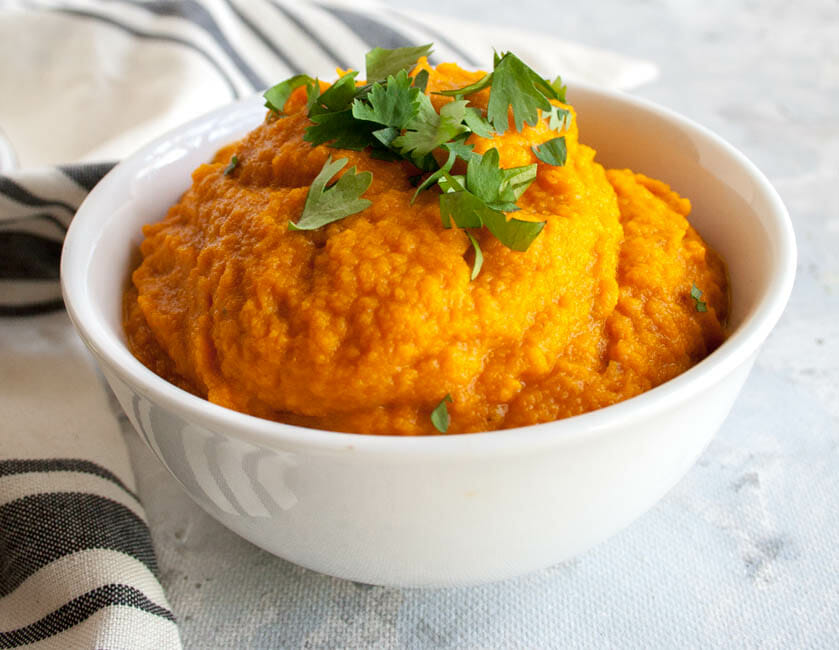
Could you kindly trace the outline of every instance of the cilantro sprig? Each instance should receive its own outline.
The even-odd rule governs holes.
[[[565,164],[567,153],[565,141],[564,137],[560,136],[547,141],[538,146],[531,147],[534,153],[538,159],[548,164],[556,166],[562,166]]]
[[[509,125],[509,109],[512,108],[512,115],[516,130],[520,132],[525,124],[533,126],[539,121],[539,111],[549,111],[551,107],[549,99],[558,99],[552,86],[513,54],[508,52],[500,56],[496,54],[488,108],[488,119],[498,134],[504,134]]]
[[[365,55],[366,73],[368,82],[380,81],[403,70],[411,69],[420,57],[430,56],[434,44],[430,44],[392,49],[386,49],[378,47],[374,48]]]
[[[321,171],[312,182],[306,199],[302,216],[296,223],[289,222],[288,226],[289,230],[313,230],[362,211],[372,204],[371,200],[360,198],[372,183],[372,173],[368,171],[356,173],[356,167],[351,167],[334,183],[327,187],[331,180],[335,176],[346,166],[348,159],[344,158],[333,161],[330,155]]]
[[[558,76],[553,82],[544,79],[511,52],[495,53],[493,71],[468,86],[435,93],[453,98],[436,110],[426,91],[428,72],[423,69],[413,76],[409,74],[419,58],[430,54],[430,45],[392,49],[375,48],[366,54],[366,83],[359,83],[355,71],[347,72],[321,93],[319,81],[306,75],[296,75],[266,91],[265,100],[273,118],[282,117],[286,102],[297,88],[306,87],[309,124],[303,138],[311,144],[350,150],[367,150],[372,157],[387,160],[407,160],[428,175],[420,182],[412,201],[422,192],[438,187],[442,227],[464,229],[475,252],[470,279],[478,277],[484,258],[477,239],[471,231],[485,227],[504,245],[516,251],[526,251],[546,224],[507,217],[520,209],[517,202],[536,177],[537,164],[507,169],[500,166],[499,151],[493,147],[481,156],[465,140],[472,134],[487,139],[506,132],[512,123],[517,131],[546,118],[549,128],[561,134],[570,126],[571,112],[550,102],[565,102],[565,87]],[[368,208],[370,201],[361,197],[372,181],[372,174],[350,168],[333,184],[332,179],[347,165],[347,158],[332,161],[331,156],[311,185],[301,219],[288,225],[293,230],[313,230]],[[556,166],[564,166],[567,155],[564,136],[559,135],[532,149],[539,161]],[[470,103],[468,97],[489,88],[489,99],[486,113]],[[467,165],[465,175],[451,174],[459,158]],[[439,164],[434,152],[446,153],[446,160]]]
[[[285,105],[293,92],[298,88],[302,86],[310,86],[316,84],[316,80],[308,75],[303,74],[299,74],[277,84],[266,91],[263,95],[265,99],[265,107],[270,109],[272,113],[278,116],[283,114]]]
[[[481,155],[473,154],[469,160],[465,177],[457,177],[443,171],[441,187],[445,190],[440,199],[440,209],[443,228],[451,228],[453,223],[462,229],[487,227],[494,236],[511,249],[524,252],[545,226],[545,222],[531,222],[513,218],[508,220],[505,213],[519,210],[515,202],[535,178],[536,164],[507,169],[500,168],[498,151],[494,148]]]

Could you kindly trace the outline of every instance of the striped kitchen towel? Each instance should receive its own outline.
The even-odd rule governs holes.
[[[180,648],[176,621],[161,586],[145,512],[138,498],[125,443],[90,359],[62,311],[33,318],[4,319],[0,328],[0,387],[0,601],[0,649],[29,644],[52,648]]]
[[[59,267],[63,237],[76,210],[92,187],[113,167],[115,163],[95,163],[63,166],[16,172],[0,175],[0,316],[31,315],[63,308],[59,282]]]
[[[0,423],[0,649],[29,644],[45,648],[180,648],[176,620],[161,586],[146,515],[138,499],[126,448],[105,390],[63,311],[58,279],[61,244],[73,214],[91,187],[120,159],[151,138],[191,118],[301,71],[331,79],[337,67],[360,67],[364,52],[374,46],[393,47],[435,42],[433,61],[454,60],[471,67],[490,67],[493,48],[514,50],[538,70],[619,88],[634,87],[657,74],[653,65],[536,34],[460,22],[362,1],[220,0],[93,1],[3,0],[0,5]]]

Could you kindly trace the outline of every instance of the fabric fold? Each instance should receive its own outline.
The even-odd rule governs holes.
[[[116,416],[110,411],[101,380],[63,312],[47,315],[3,320],[0,329],[0,356],[3,360],[0,421],[4,422],[0,439],[0,649],[28,644],[53,647],[181,648],[175,617],[159,580],[159,573],[145,512],[138,498],[128,455]]]

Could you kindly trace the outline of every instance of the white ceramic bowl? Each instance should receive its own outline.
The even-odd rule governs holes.
[[[759,348],[782,313],[792,287],[796,255],[793,232],[783,204],[764,176],[741,154],[712,133],[682,117],[638,98],[577,84],[568,92],[580,115],[581,140],[599,149],[598,160],[610,167],[628,167],[666,181],[694,203],[693,224],[728,263],[733,291],[730,338],[714,353],[686,373],[642,395],[598,411],[552,423],[482,434],[407,438],[336,433],[284,425],[231,411],[179,390],[141,365],[127,349],[121,325],[121,298],[141,238],[140,225],[157,220],[190,184],[190,172],[221,146],[244,135],[263,119],[262,99],[257,97],[212,112],[152,142],[117,166],[98,184],[78,211],[65,241],[62,263],[63,290],[69,314],[138,432],[187,492],[212,516],[256,545],[300,565],[332,575],[369,583],[393,585],[455,585],[495,580],[522,574],[568,559],[615,533],[651,507],[687,472],[724,420],[749,372]]]

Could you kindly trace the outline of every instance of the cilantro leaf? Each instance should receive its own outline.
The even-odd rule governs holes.
[[[307,115],[311,114],[312,109],[320,95],[320,84],[317,78],[315,78],[312,83],[307,86],[307,96],[306,109]]]
[[[549,140],[538,146],[531,147],[533,152],[539,160],[554,166],[562,166],[565,164],[567,155],[566,145],[564,136],[560,136]]]
[[[491,85],[493,74],[489,73],[476,82],[461,88],[434,92],[434,94],[456,97],[459,96],[461,97],[473,94]]]
[[[419,184],[415,193],[412,198],[411,203],[415,202],[417,197],[422,191],[427,189],[437,182],[441,182],[443,178],[450,171],[457,157],[459,157],[468,162],[473,157],[479,155],[473,153],[473,145],[457,141],[442,144],[442,148],[449,151],[446,162],[438,169],[426,178],[423,182]],[[446,190],[442,185],[440,188]]]
[[[371,144],[371,133],[375,125],[358,121],[353,117],[351,108],[342,111],[317,114],[310,117],[314,124],[307,127],[304,133],[304,140],[310,143],[314,146],[327,143],[334,148],[357,150],[363,149]]]
[[[430,187],[440,179],[442,175],[450,171],[457,156],[456,152],[450,150],[447,160],[438,170],[434,172],[418,185],[416,190],[411,200],[411,205],[415,202],[420,193]]]
[[[413,86],[419,89],[422,94],[426,92],[427,83],[429,78],[429,72],[425,69],[421,69],[416,75],[413,79]]]
[[[484,224],[484,218],[488,212],[495,212],[479,198],[465,189],[461,189],[453,191],[447,191],[440,195],[439,203],[442,223],[444,228],[451,228],[452,222],[460,228],[481,228]],[[456,187],[449,179],[450,187]],[[503,219],[504,213],[498,213]]]
[[[428,154],[443,144],[466,132],[467,128],[462,122],[464,117],[467,101],[463,100],[449,102],[442,107],[439,114],[434,109],[430,101],[426,95],[420,95],[420,108],[418,113],[407,126],[406,132],[394,140],[393,145],[404,154],[411,154],[412,159]]]
[[[316,80],[309,76],[304,74],[299,74],[275,85],[264,92],[262,96],[266,99],[265,106],[278,115],[282,115],[286,103],[295,89],[308,84],[310,88],[317,85]]]
[[[483,263],[483,256],[482,251],[476,239],[468,230],[466,233],[473,247],[475,255],[472,271],[469,280],[474,281],[479,274]]]
[[[373,131],[372,134],[378,141],[386,147],[390,147],[393,141],[400,133],[399,129],[391,126]]]
[[[478,109],[471,107],[467,107],[464,116],[464,120],[469,129],[477,135],[481,137],[488,138],[492,137],[494,133],[490,124]]]
[[[431,53],[433,44],[429,44],[413,47],[405,47],[393,49],[386,49],[377,47],[369,51],[365,56],[366,70],[366,78],[368,82],[379,81],[396,74],[401,70],[411,68],[420,57],[427,56]]]
[[[536,164],[508,169],[499,168],[499,152],[494,148],[481,155],[471,154],[465,177],[459,178],[444,171],[438,181],[443,193],[440,197],[441,222],[446,229],[452,227],[452,223],[461,228],[477,228],[485,225],[502,243],[513,250],[524,251],[541,231],[545,222],[531,222],[507,218],[506,212],[518,210],[515,202],[532,182],[536,174]]]
[[[491,148],[480,157],[469,161],[466,177],[467,187],[471,192],[487,203],[496,202],[499,198],[499,191],[503,178],[502,172],[499,166],[500,157],[497,148]]]
[[[567,86],[563,84],[561,76],[557,76],[550,84],[554,91],[558,100],[564,104],[566,103],[566,96]]]
[[[508,111],[512,106],[514,123],[517,131],[521,131],[524,124],[535,125],[539,118],[538,110],[549,111],[551,106],[545,93],[550,92],[549,96],[556,95],[549,84],[513,54],[508,52],[499,58],[497,54],[488,106],[488,119],[497,133],[503,134],[509,126]]]
[[[231,158],[229,163],[223,171],[223,175],[227,176],[232,173],[237,166],[239,161],[238,157],[235,153]]]
[[[571,111],[552,105],[551,107],[549,119],[549,127],[551,130],[560,131],[567,130],[571,124]]]
[[[466,179],[465,175],[452,175],[447,172],[446,171],[438,181],[438,185],[444,193],[460,192],[465,190]]]
[[[332,186],[326,187],[330,180],[347,165],[348,159],[344,158],[333,161],[330,155],[323,167],[313,181],[309,189],[302,214],[297,223],[288,222],[288,230],[313,230],[361,211],[372,205],[371,200],[359,198],[369,187],[372,181],[372,173],[368,171],[357,173],[355,166],[351,167]]]
[[[541,76],[525,64],[525,67],[527,67],[528,73],[535,87],[548,99],[558,100],[558,96],[556,91],[552,84],[546,79]]]
[[[389,127],[404,128],[419,111],[419,89],[411,86],[411,79],[405,70],[401,70],[397,74],[388,77],[385,84],[377,82],[372,85],[368,94],[364,99],[356,98],[352,105],[352,114],[356,119],[374,122]]]
[[[310,96],[309,118],[315,123],[306,129],[303,139],[314,146],[327,143],[334,148],[360,150],[370,145],[373,141],[371,134],[374,126],[364,121],[356,120],[352,113],[353,102],[362,90],[356,86],[355,79],[358,73],[354,71],[342,76],[326,90],[314,99]]]
[[[519,167],[502,169],[502,175],[503,179],[499,191],[499,197],[503,200],[513,202],[517,201],[530,185],[535,180],[538,166],[534,164]]]
[[[468,162],[474,157],[478,155],[473,152],[474,145],[465,143],[461,141],[456,140],[454,141],[445,143],[440,146],[459,157],[465,161]]]
[[[432,412],[430,418],[433,425],[436,429],[442,433],[446,433],[450,424],[450,417],[447,408],[446,403],[452,403],[452,399],[450,394],[447,394]]]
[[[500,168],[500,157],[497,149],[493,148],[483,154],[480,158],[474,156],[467,167],[467,188],[494,209],[508,212],[517,210],[515,203],[536,177],[537,166],[533,164],[520,167],[506,169]]]
[[[532,222],[515,219],[507,219],[506,213],[492,208],[479,198],[467,190],[457,190],[441,194],[440,199],[441,220],[445,228],[450,228],[452,220],[459,228],[477,228],[485,225],[499,241],[512,250],[525,252],[532,242],[539,234],[546,222]]]
[[[690,295],[693,299],[695,303],[695,307],[697,312],[707,312],[707,306],[706,302],[701,301],[700,299],[704,293],[694,284],[692,284]]]
[[[510,249],[521,252],[526,251],[545,226],[545,222],[532,222],[515,219],[507,219],[503,212],[490,211],[483,219],[485,224],[492,234]]]
[[[337,80],[319,96],[310,109],[309,112],[310,118],[314,115],[342,111],[348,109],[359,92],[359,88],[356,86],[355,79],[358,73],[355,70],[344,75]]]

